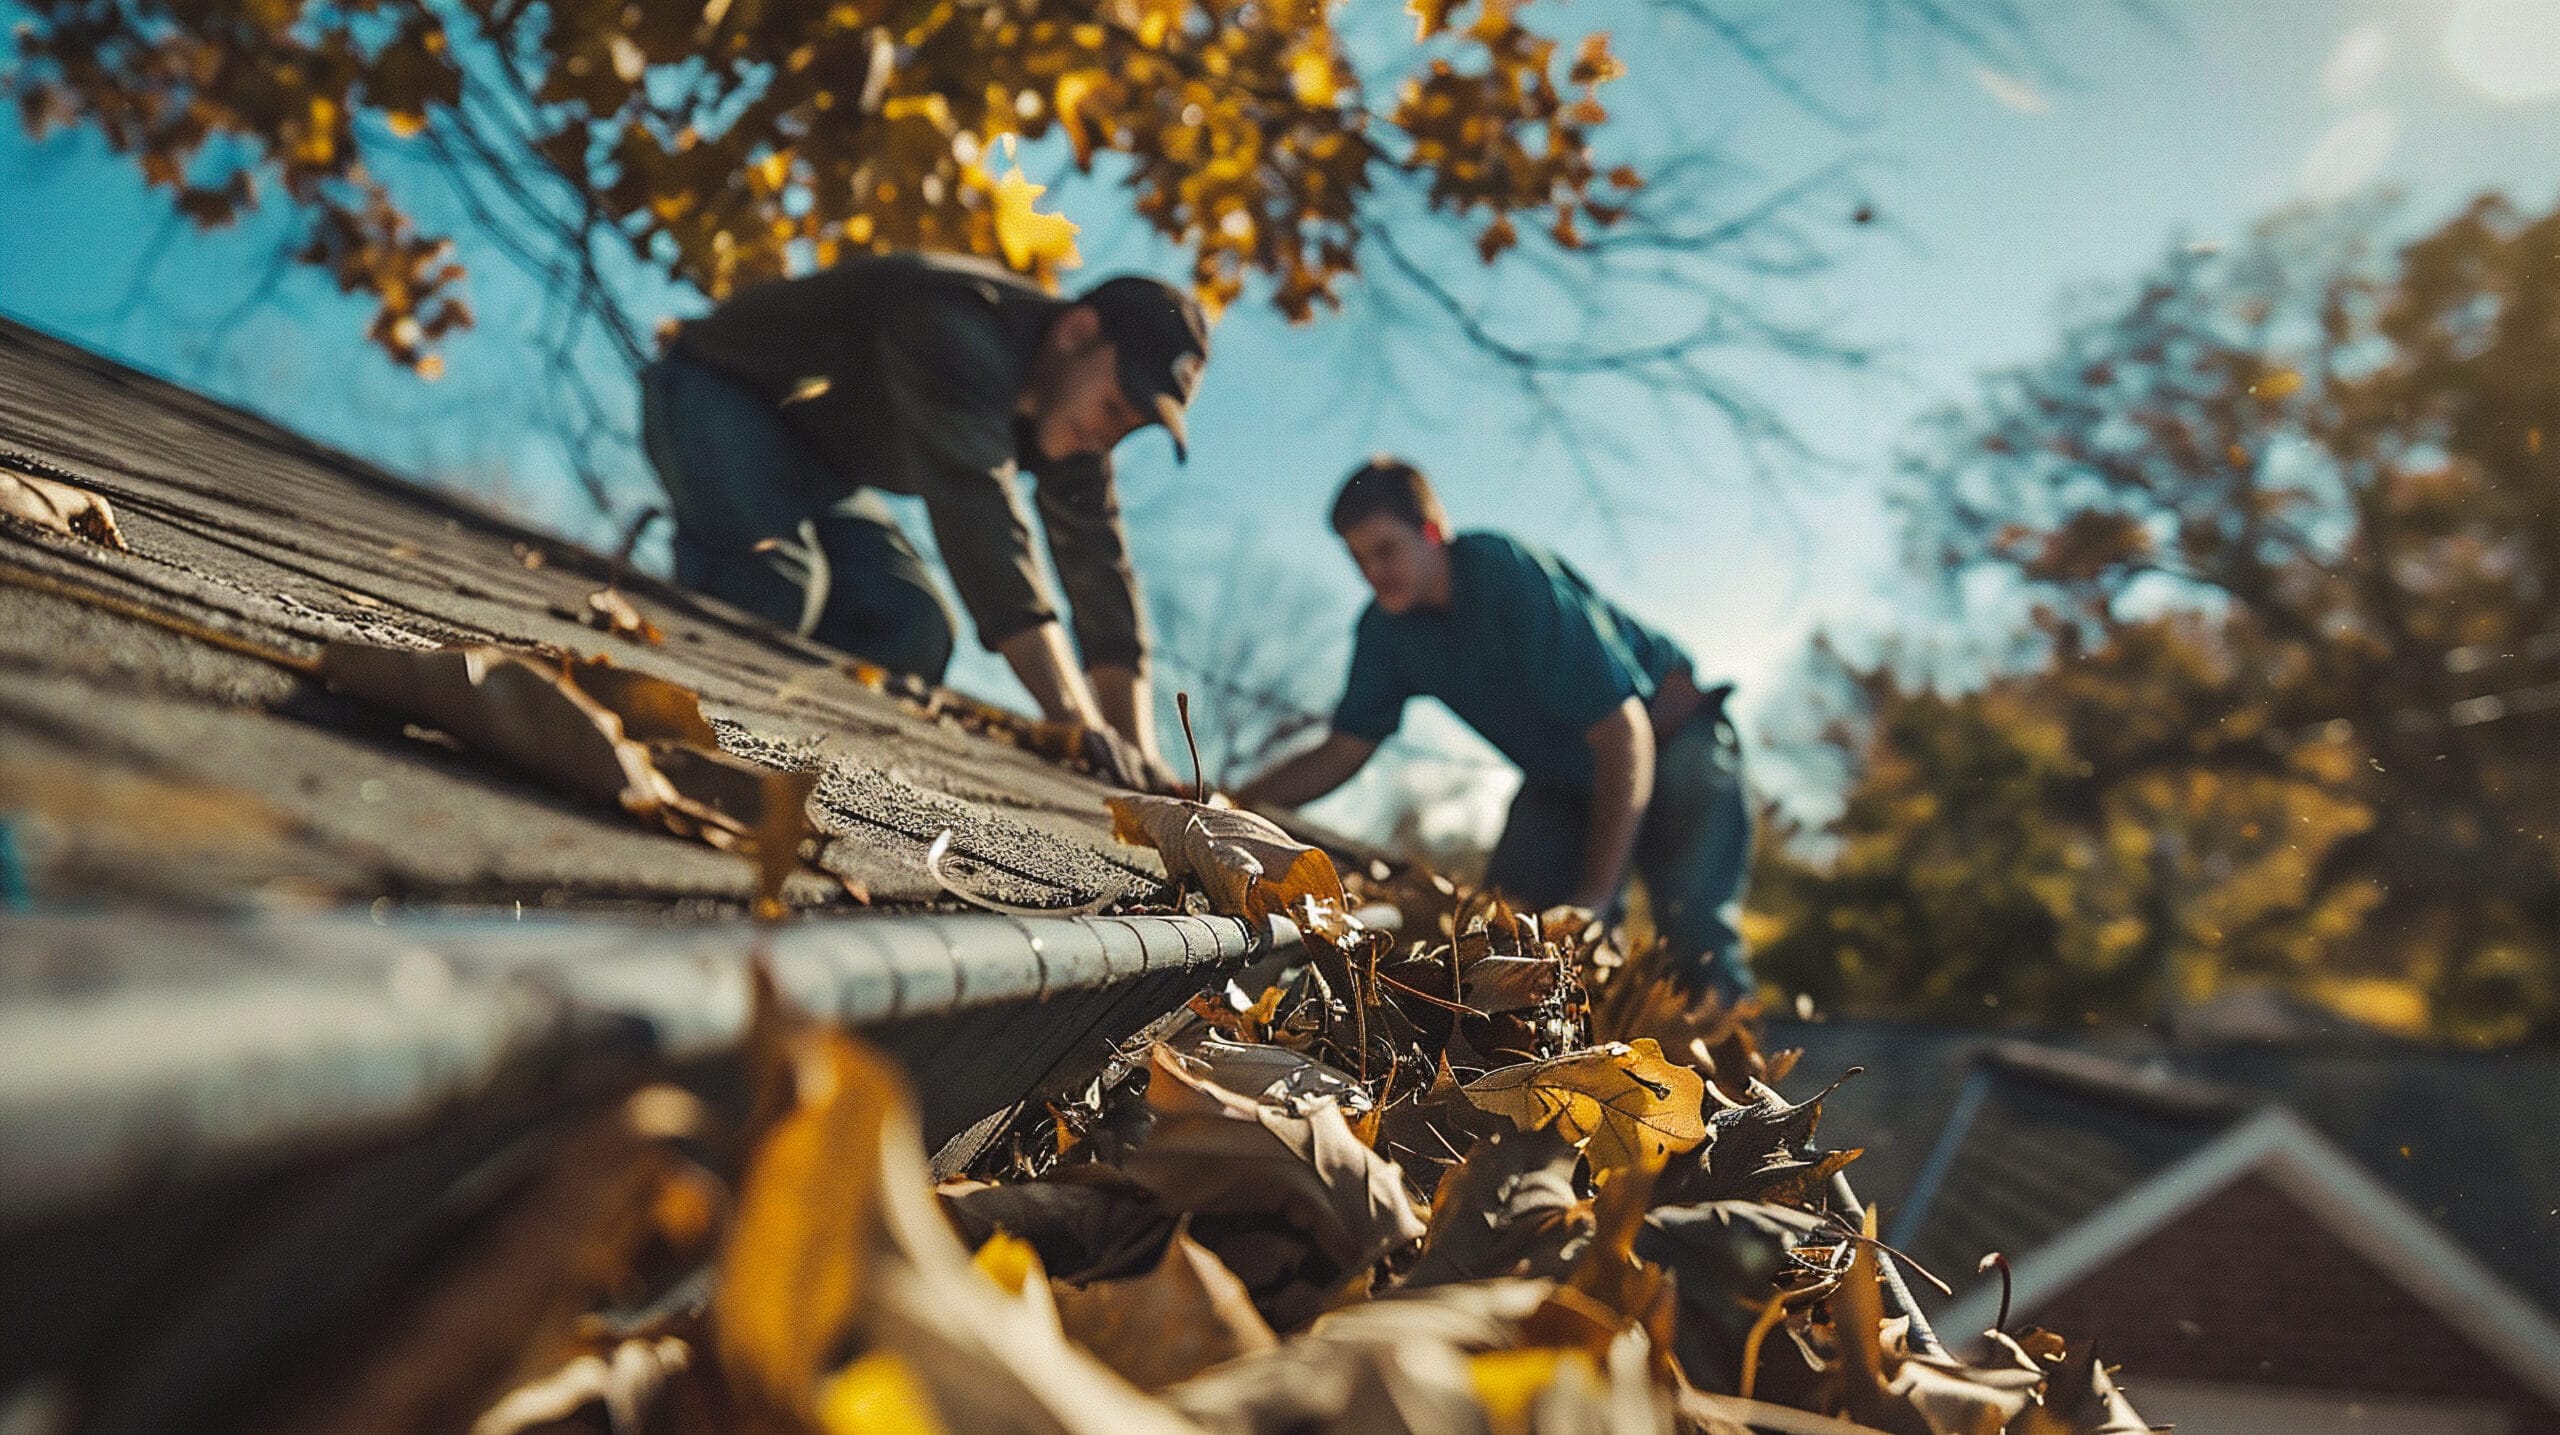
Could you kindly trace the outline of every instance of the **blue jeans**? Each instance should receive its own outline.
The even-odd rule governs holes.
[[[1739,925],[1752,839],[1752,818],[1744,785],[1738,733],[1712,700],[1667,738],[1657,742],[1654,794],[1639,829],[1631,866],[1644,883],[1656,927],[1668,942],[1681,980],[1692,992],[1712,992],[1729,1003],[1756,991]],[[1567,899],[1580,875],[1588,834],[1589,794],[1526,784],[1512,802],[1505,828],[1488,863],[1487,881],[1525,905],[1544,907]]]
[[[677,353],[652,362],[640,375],[643,440],[675,520],[674,559],[677,580],[807,636],[896,670],[939,682],[953,652],[954,621],[939,590],[877,491],[857,487],[848,496],[841,471],[787,424],[775,409],[716,371]]]

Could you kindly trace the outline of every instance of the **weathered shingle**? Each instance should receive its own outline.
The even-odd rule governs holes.
[[[1152,856],[1111,842],[1099,786],[830,670],[842,656],[645,576],[624,575],[618,587],[667,637],[656,646],[581,625],[588,598],[613,576],[609,561],[18,326],[0,323],[0,449],[70,477],[113,502],[132,552],[0,528],[1,763],[38,893],[52,900],[307,901],[603,907],[639,901],[733,907],[752,892],[744,862],[546,788],[539,773],[512,769],[223,645],[220,638],[306,657],[333,639],[416,647],[460,641],[602,656],[697,690],[727,750],[772,764],[823,766],[816,812],[823,869],[794,880],[796,904],[850,906],[849,882],[886,906],[948,903],[923,861],[936,834],[951,830],[956,870],[987,897],[1044,909],[1156,894],[1161,876]],[[148,823],[41,776],[68,771],[157,812]]]

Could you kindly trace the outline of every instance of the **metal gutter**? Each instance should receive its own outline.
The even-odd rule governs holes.
[[[1297,940],[1289,925],[1191,916],[1032,918],[972,914],[882,914],[755,930],[564,916],[374,921],[354,917],[61,914],[0,916],[0,1228],[29,1222],[163,1178],[242,1168],[398,1130],[521,1072],[567,1083],[629,1068],[633,1057],[674,1065],[732,1050],[746,1032],[750,959],[761,949],[787,996],[849,1025],[879,1029],[1195,971],[1202,977]]]

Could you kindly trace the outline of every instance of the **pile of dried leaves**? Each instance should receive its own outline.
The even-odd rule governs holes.
[[[1994,1336],[1984,1364],[1948,1357],[1926,1330],[1839,1172],[1857,1153],[1815,1148],[1820,1102],[1780,1096],[1793,1056],[1760,1052],[1745,1022],[1683,1001],[1656,956],[1627,961],[1578,913],[1528,914],[1422,874],[1345,891],[1329,863],[1252,816],[1168,799],[1121,799],[1120,821],[1231,912],[1285,910],[1307,936],[1305,962],[1266,988],[1203,995],[1082,1092],[1027,1113],[966,1178],[934,1184],[901,1074],[855,1037],[783,1006],[760,976],[742,1121],[724,1122],[677,1088],[649,1087],[563,1148],[550,1173],[404,1321],[393,1347],[304,1412],[310,1428],[715,1432],[1690,1431],[2129,1432],[2145,1430],[2089,1350],[2037,1331]],[[1398,907],[1402,934],[1361,925],[1356,899]]]

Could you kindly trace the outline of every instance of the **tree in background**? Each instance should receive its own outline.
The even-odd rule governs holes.
[[[1436,207],[1478,223],[1489,255],[1527,223],[1567,232],[1614,222],[1637,176],[1597,172],[1588,133],[1606,115],[1594,92],[1619,69],[1596,33],[1568,55],[1501,4],[1422,6],[1421,34],[1439,47],[1376,108],[1356,83],[1321,2],[1214,0],[912,5],[727,0],[695,5],[436,0],[330,6],[283,0],[181,5],[163,0],[31,0],[19,94],[30,127],[93,123],[192,219],[216,225],[256,201],[264,179],[317,218],[304,257],[379,304],[371,336],[415,366],[469,313],[451,291],[461,276],[444,237],[421,234],[366,160],[378,144],[426,136],[488,186],[488,226],[593,265],[595,240],[608,236],[715,300],[740,285],[866,248],[940,248],[992,254],[1046,276],[1068,257],[1059,226],[1030,222],[1037,187],[997,172],[1006,142],[1063,129],[1081,162],[1121,155],[1137,213],[1192,253],[1194,283],[1212,301],[1232,300],[1250,272],[1274,276],[1279,307],[1303,318],[1352,270],[1357,214],[1380,169],[1419,179]]]
[[[1851,1008],[2071,1022],[2136,1017],[2240,983],[2268,983],[2443,1037],[2509,1039],[2560,1033],[2560,685],[2560,240],[2560,214],[2530,217],[2491,197],[2392,256],[2372,249],[2378,209],[2282,215],[2233,252],[2176,251],[2122,312],[2072,327],[2050,361],[1991,379],[1977,405],[1937,416],[1904,475],[1919,552],[1974,619],[2024,612],[2023,639],[1989,682],[1952,694],[1909,679],[1898,663],[1831,664],[1841,708],[1824,739],[1854,775],[1842,814],[1819,836],[1780,827],[1760,880],[1765,971],[1784,986]]]

